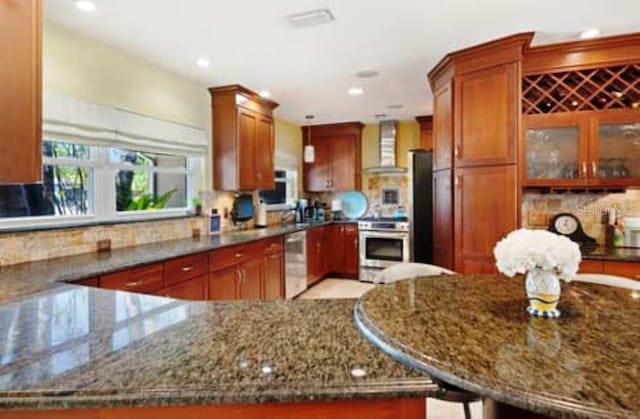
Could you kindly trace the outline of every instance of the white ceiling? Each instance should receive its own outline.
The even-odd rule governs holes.
[[[606,35],[640,30],[640,0],[630,0],[338,0],[94,0],[99,8],[90,14],[74,8],[74,0],[45,0],[46,17],[64,26],[145,58],[210,86],[239,83],[256,90],[268,89],[279,104],[276,116],[303,124],[305,114],[316,114],[316,123],[356,120],[371,122],[375,114],[386,113],[389,118],[408,119],[431,112],[431,97],[425,74],[448,52],[521,31],[537,31],[536,43],[544,43],[576,38],[583,29],[597,27]],[[336,17],[335,22],[310,28],[294,28],[284,19],[288,14],[328,7]],[[373,79],[358,81],[354,73],[369,69],[380,71],[380,75]],[[347,87],[358,83],[366,90],[362,96],[353,97],[346,95]],[[195,60],[206,55],[212,62],[208,69],[197,68]],[[388,110],[387,105],[404,104],[402,110]]]

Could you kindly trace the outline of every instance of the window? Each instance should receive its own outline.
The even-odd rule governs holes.
[[[95,221],[185,214],[188,210],[195,187],[193,174],[202,163],[202,158],[116,148],[101,147],[75,142],[46,139],[43,143],[43,180],[41,184],[6,185],[0,186],[0,226],[67,223],[81,221]]]
[[[298,197],[297,178],[297,170],[292,170],[276,169],[274,179],[275,182],[274,189],[270,190],[263,190],[259,191],[259,198],[266,204],[269,210],[280,210],[292,208],[294,207]]]

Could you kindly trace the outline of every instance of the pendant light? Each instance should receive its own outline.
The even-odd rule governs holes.
[[[304,117],[308,120],[307,139],[307,143],[304,148],[304,163],[313,163],[315,160],[315,149],[311,142],[311,121],[315,117],[312,115],[307,115]]]

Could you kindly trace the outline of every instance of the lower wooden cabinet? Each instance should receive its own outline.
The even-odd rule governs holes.
[[[167,297],[178,299],[191,300],[208,300],[208,294],[207,289],[208,275],[193,278],[181,283],[166,288],[162,294]]]
[[[640,263],[636,262],[609,261],[608,261],[604,261],[604,273],[606,274],[620,276],[625,277],[636,280],[640,280]]]
[[[263,297],[263,263],[262,259],[255,259],[238,266],[240,274],[238,284],[238,293],[237,298],[241,300],[261,300]]]
[[[264,260],[264,299],[269,300],[284,299],[285,295],[284,290],[284,255],[282,251],[277,252],[265,255]]]
[[[239,278],[239,272],[237,266],[231,267],[216,271],[212,271],[209,275],[208,286],[208,300],[236,300],[238,292],[237,290]]]
[[[325,245],[327,249],[328,265],[327,272],[342,277],[357,278],[359,271],[359,247],[358,228],[356,224],[335,224],[330,227],[330,232],[325,238]]]
[[[105,275],[100,277],[100,288],[112,289],[144,293],[156,293],[164,288],[164,266],[161,262],[136,268]]]
[[[329,273],[330,267],[329,261],[332,253],[328,250],[331,239],[330,226],[322,226],[307,231],[307,284],[312,285],[318,282]]]
[[[579,273],[604,273],[604,262],[601,260],[582,260],[579,267]]]
[[[91,277],[93,278],[88,278],[71,282],[72,284],[77,285],[93,287],[99,287],[99,278],[97,277]]]

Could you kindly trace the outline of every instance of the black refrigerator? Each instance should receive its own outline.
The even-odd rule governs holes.
[[[433,258],[433,152],[420,149],[409,150],[408,161],[408,198],[409,204],[408,213],[410,225],[410,240],[411,262],[433,264]]]

